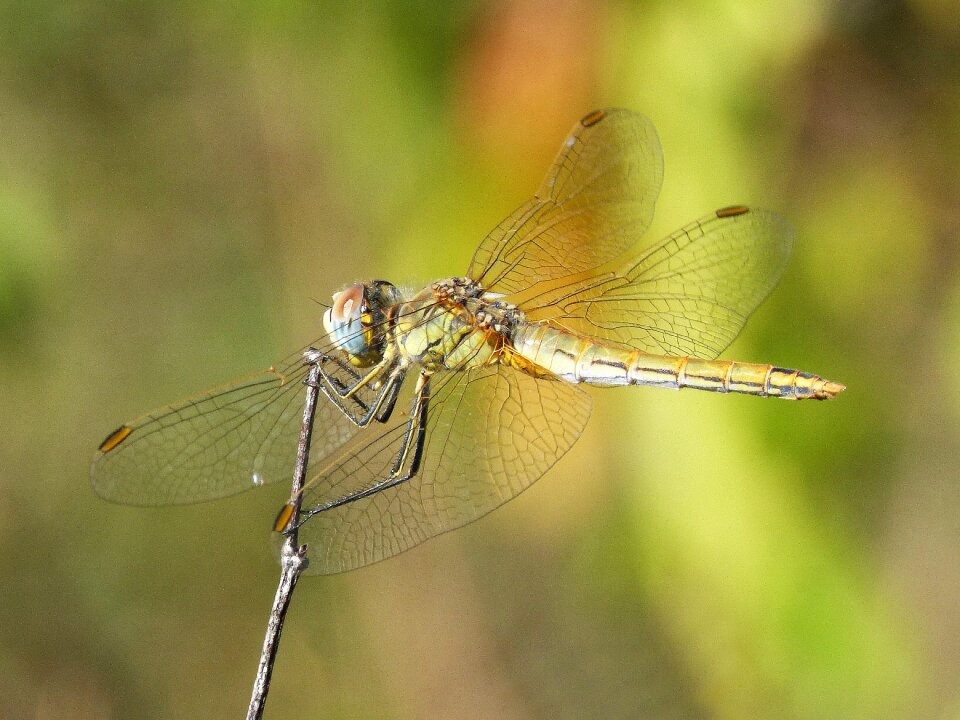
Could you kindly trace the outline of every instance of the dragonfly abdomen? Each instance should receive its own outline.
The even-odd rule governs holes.
[[[605,386],[645,385],[674,389],[689,388],[724,393],[737,393],[793,399],[829,399],[846,387],[806,372],[763,364],[648,354],[641,351],[612,346],[548,326],[531,324],[519,329],[513,337],[515,351],[531,363],[568,382]]]
[[[646,384],[652,365],[656,367],[658,363],[650,361],[666,361],[675,367],[668,371],[675,379],[670,386],[678,389],[685,387],[723,393],[736,393],[792,399],[829,399],[846,388],[816,375],[798,370],[767,365],[726,360],[709,360],[685,357],[676,358],[647,355],[643,353],[636,353],[636,358],[630,370],[632,384]]]

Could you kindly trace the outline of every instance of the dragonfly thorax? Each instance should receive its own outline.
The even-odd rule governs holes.
[[[513,328],[523,320],[523,312],[503,300],[502,296],[486,292],[479,284],[469,278],[453,277],[432,283],[403,304],[396,316],[394,334],[401,356],[429,371],[448,370],[460,370],[496,362],[503,347],[509,343]]]
[[[524,319],[524,313],[514,305],[503,300],[503,295],[486,291],[479,283],[467,277],[454,277],[434,283],[431,287],[437,299],[443,303],[463,310],[475,328],[482,330],[490,330],[502,336],[509,337],[514,327]]]

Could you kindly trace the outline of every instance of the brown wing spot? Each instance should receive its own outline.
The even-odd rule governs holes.
[[[749,207],[741,205],[736,205],[718,209],[715,214],[719,218],[724,218],[733,217],[745,214],[750,211]]]
[[[109,452],[115,448],[121,443],[133,432],[133,428],[123,425],[109,434],[103,442],[99,446],[99,451],[103,453]]]
[[[601,121],[607,114],[605,110],[595,110],[582,118],[580,122],[585,127],[590,127]]]
[[[275,520],[273,527],[274,532],[280,533],[285,531],[289,523],[294,510],[294,506],[293,503],[287,503],[280,510]]]

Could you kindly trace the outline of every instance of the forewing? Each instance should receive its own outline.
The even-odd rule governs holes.
[[[552,380],[537,380],[510,368],[491,366],[461,372],[436,374],[432,380],[426,440],[420,472],[406,482],[364,498],[316,514],[301,527],[299,539],[311,545],[309,572],[327,574],[353,569],[395,555],[434,536],[476,520],[520,493],[556,462],[578,438],[590,413],[590,397],[574,386]],[[409,391],[403,397],[389,423],[362,431],[336,453],[332,463],[313,479],[303,498],[305,510],[372,486],[388,476],[397,458],[408,415],[400,408],[409,406]]]
[[[525,310],[530,321],[549,322],[570,331],[657,354],[686,355],[704,358],[715,358],[733,341],[750,315],[775,286],[784,271],[792,245],[792,230],[785,220],[772,212],[735,206],[718,211],[675,232],[653,246],[627,255],[590,273],[583,273],[543,283],[507,299]]]
[[[91,466],[91,481],[97,493],[110,501],[137,506],[188,504],[232,495],[262,484],[291,480],[306,392],[302,383],[307,371],[298,352],[277,366],[199,395],[184,402],[159,409],[119,428],[102,444]],[[319,460],[355,433],[357,428],[332,404],[321,398],[317,411],[310,456]]]
[[[468,274],[489,290],[504,293],[515,292],[540,281],[560,278],[570,273],[595,267],[617,255],[635,242],[650,224],[662,181],[663,163],[661,147],[652,122],[644,115],[621,109],[611,109],[592,112],[580,121],[566,140],[535,197],[519,208],[488,235],[475,252]]]

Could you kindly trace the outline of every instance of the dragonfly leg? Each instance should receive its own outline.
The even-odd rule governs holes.
[[[399,476],[407,458],[412,453],[407,474],[403,479],[407,479],[419,471],[426,434],[426,428],[430,390],[429,384],[430,376],[422,371],[418,377],[415,392],[415,398],[399,453],[391,473],[391,477]]]
[[[387,378],[377,390],[371,402],[367,403],[355,395],[350,395],[346,398],[338,392],[331,390],[328,384],[322,381],[325,377],[323,371],[320,371],[321,381],[318,386],[327,398],[331,402],[350,420],[359,427],[365,427],[375,420],[379,422],[386,422],[392,411],[406,372],[406,368],[398,363],[391,369]],[[346,405],[348,400],[353,402],[359,409],[359,413]]]
[[[369,406],[359,397],[355,395],[350,398],[354,407],[348,408],[343,398],[343,392],[337,390],[345,388],[343,383],[336,377],[327,373],[320,365],[316,385],[333,404],[347,417],[355,422],[369,411]]]
[[[340,359],[326,354],[321,354],[321,362],[332,361],[340,368],[350,374],[355,381],[348,385],[335,376],[325,371],[321,363],[320,367],[320,375],[329,385],[330,389],[344,400],[351,398],[358,392],[394,364],[396,352],[388,349],[384,354],[382,359],[365,374],[361,376]]]
[[[296,528],[300,527],[310,518],[318,513],[368,497],[405,482],[418,473],[420,467],[426,435],[429,401],[429,375],[422,372],[418,378],[415,393],[415,398],[397,459],[391,472],[388,476],[363,489],[304,511],[301,515]],[[408,468],[403,472],[404,464]]]
[[[384,398],[380,408],[376,413],[375,417],[378,423],[386,423],[390,418],[395,407],[402,384],[402,376],[400,380],[389,385],[390,388]]]
[[[359,419],[369,412],[369,406],[360,398],[355,395],[350,398],[355,408],[349,409],[341,394],[331,388],[331,384],[340,382],[337,378],[324,377],[322,373],[318,379],[317,386],[332,403],[345,415],[356,424],[359,424]]]
[[[348,363],[335,355],[318,351],[319,355],[318,355],[320,363],[330,362],[338,366],[340,370],[348,374],[355,381],[361,380],[362,376],[359,372]]]

